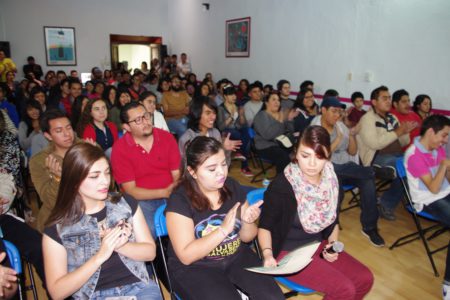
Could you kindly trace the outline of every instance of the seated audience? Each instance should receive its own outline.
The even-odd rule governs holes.
[[[115,104],[111,109],[109,112],[109,120],[114,123],[120,132],[123,131],[122,120],[121,122],[120,116],[120,112],[122,107],[131,102],[131,97],[128,91],[122,90],[118,90],[116,98]]]
[[[127,131],[122,138],[114,144],[112,152],[111,160],[114,178],[124,191],[134,197],[138,202],[154,237],[154,228],[153,224],[154,214],[156,210],[170,195],[179,178],[180,154],[175,140],[172,134],[164,130],[153,128],[153,122],[151,113],[147,112],[144,106],[137,102],[131,102],[124,106],[121,111],[121,119],[123,124],[123,128]]]
[[[281,105],[282,110],[287,113],[288,112],[294,107],[295,101],[295,100],[290,97],[291,88],[290,83],[288,80],[283,79],[277,82],[277,89],[279,94]]]
[[[82,95],[82,83],[77,79],[69,79],[69,85],[70,95],[69,93],[70,102],[72,105],[72,107],[75,100],[75,99],[81,95]]]
[[[231,84],[232,86],[232,83],[227,79],[220,79],[216,84],[217,93],[215,97],[215,102],[217,107],[221,105],[224,101],[223,90],[224,86]]]
[[[241,173],[245,176],[253,176],[253,175],[248,166],[249,152],[249,146],[250,138],[248,134],[248,130],[244,114],[244,108],[236,106],[236,91],[233,85],[229,84],[223,88],[223,92],[224,102],[218,107],[217,126],[220,131],[225,135],[229,135],[230,139],[233,140],[242,141],[240,148],[235,154],[234,157],[242,160],[241,165]]]
[[[193,99],[197,98],[201,96],[210,97],[211,95],[211,91],[209,85],[206,83],[202,82],[201,84],[197,86]]]
[[[94,98],[93,97],[94,90],[94,86],[93,82],[89,80],[85,84],[85,90],[84,94],[90,99]]]
[[[413,104],[412,110],[423,120],[430,115],[431,115],[432,103],[431,98],[427,95],[423,94],[419,94],[416,98]]]
[[[340,184],[339,196],[341,204],[344,197],[344,191],[341,185],[351,185],[359,188],[361,210],[360,219],[362,227],[362,234],[367,237],[372,244],[377,247],[381,247],[385,244],[383,239],[378,232],[377,223],[379,215],[378,213],[375,182],[375,175],[372,167],[359,166],[359,159],[357,155],[357,145],[355,137],[356,132],[355,128],[349,130],[345,124],[339,120],[340,116],[344,114],[345,105],[340,102],[337,98],[330,97],[323,100],[321,104],[321,115],[317,116],[312,120],[311,125],[318,125],[324,127],[330,135],[330,139],[331,161]]]
[[[244,105],[247,102],[248,98],[248,88],[250,84],[248,80],[246,79],[241,79],[238,86],[238,90],[236,92],[236,98],[237,96],[236,104],[240,107]]]
[[[333,89],[328,89],[328,91],[327,89],[323,95],[322,101],[326,99],[327,98],[331,97],[335,98],[339,98],[339,94],[337,90]]]
[[[353,105],[353,107],[352,107],[347,110],[346,125],[350,128],[356,126],[361,118],[366,112],[363,108],[364,104],[364,97],[362,93],[360,92],[354,92],[351,96],[351,101]]]
[[[310,80],[306,80],[302,82],[299,87],[300,91],[301,92],[305,92],[303,91],[309,90],[313,91],[314,89],[314,82]]]
[[[198,136],[206,136],[211,137],[222,143],[226,151],[227,160],[228,166],[231,161],[230,157],[231,151],[236,151],[241,146],[242,142],[239,140],[230,140],[231,133],[228,133],[223,139],[218,129],[214,127],[217,115],[217,108],[214,101],[211,99],[205,96],[194,99],[191,104],[187,131],[180,137],[178,143],[181,155],[184,159],[186,145]]]
[[[388,88],[384,86],[381,86],[372,91],[371,98],[372,109],[367,112],[361,119],[359,123],[360,129],[357,138],[357,144],[360,158],[364,166],[370,166],[372,165],[378,169],[383,168],[390,173],[385,179],[393,179],[389,189],[384,192],[380,200],[380,216],[391,221],[395,220],[395,216],[394,211],[402,196],[401,184],[398,178],[396,178],[395,166],[397,158],[403,154],[402,147],[409,143],[409,134],[418,124],[414,122],[407,122],[399,123],[397,118],[390,113],[391,107],[391,97]]]
[[[17,111],[15,105],[9,102],[6,97],[6,89],[4,85],[0,83],[0,109],[5,110],[7,113],[9,117],[14,124],[16,128],[18,127],[20,119]]]
[[[424,210],[432,215],[447,227],[450,227],[450,159],[446,156],[445,147],[448,142],[448,138],[450,130],[450,119],[441,115],[433,115],[424,120],[420,132],[420,136],[415,138],[413,143],[406,152],[404,162],[407,174],[409,189],[415,208],[419,211]],[[443,290],[444,300],[448,300],[450,295],[450,243],[447,252],[446,266],[444,278]]]
[[[420,131],[420,127],[423,120],[415,113],[411,111],[409,94],[406,90],[402,89],[394,92],[392,96],[392,106],[391,113],[396,116],[400,123],[408,122],[412,122],[417,123],[416,127],[409,133],[410,139],[410,143],[402,149],[406,150],[407,146],[413,142],[414,138],[419,135]]]
[[[11,58],[6,57],[5,52],[3,49],[0,49],[0,83],[2,83],[6,82],[6,73],[10,71],[17,73],[17,70],[16,65]]]
[[[186,162],[180,184],[171,196],[166,209],[167,226],[170,239],[168,263],[174,290],[183,299],[241,299],[235,285],[251,299],[285,299],[272,277],[246,271],[245,267],[258,266],[261,262],[247,244],[255,238],[257,231],[256,222],[260,213],[261,200],[251,206],[247,201],[245,193],[237,182],[228,177],[228,168],[223,147],[216,139],[209,137],[196,137],[186,148]]]
[[[90,101],[88,97],[84,95],[79,95],[74,101],[72,106],[72,110],[71,123],[73,128],[77,128],[80,120],[88,102]]]
[[[162,105],[165,117],[170,131],[175,133],[179,139],[187,129],[187,116],[189,112],[189,104],[190,100],[189,96],[181,87],[181,79],[177,76],[173,76],[171,82],[171,87],[170,91],[164,92],[162,99]]]
[[[265,86],[264,84],[262,91],[263,89],[263,96],[267,95],[273,92],[274,90],[273,86],[270,84],[266,84]]]
[[[23,119],[19,124],[18,133],[19,142],[22,149],[26,152],[31,152],[33,138],[41,132],[41,130],[39,122],[39,118],[42,113],[42,109],[40,103],[35,100],[29,100],[26,106],[26,113]]]
[[[255,132],[254,142],[256,150],[261,157],[271,160],[276,166],[277,173],[283,172],[284,168],[291,162],[290,155],[292,148],[281,144],[275,139],[283,135],[287,138],[293,134],[293,123],[292,121],[296,112],[292,109],[287,116],[281,111],[281,106],[278,94],[274,91],[272,94],[268,95],[264,98],[264,103],[260,111],[254,119],[253,125]]]
[[[338,212],[339,212],[338,197],[339,184],[330,161],[331,152],[330,137],[327,131],[323,127],[317,126],[310,126],[303,133],[299,143],[296,155],[296,162],[290,163],[270,184],[264,195],[264,200],[259,225],[258,238],[264,261],[264,266],[273,267],[277,265],[277,260],[282,258],[289,252],[299,247],[304,246],[318,240],[321,244],[312,258],[312,262],[299,272],[286,277],[297,283],[325,294],[324,299],[362,299],[370,291],[374,279],[370,270],[365,266],[346,252],[336,253],[326,252],[339,237]]]
[[[36,79],[40,80],[43,75],[43,73],[42,69],[40,65],[35,63],[35,60],[33,56],[29,56],[27,59],[28,64],[24,65],[23,68],[23,72],[24,74],[33,73]]]
[[[181,61],[177,64],[177,68],[178,74],[180,77],[180,78],[184,78],[188,76],[192,71],[191,63],[187,60],[187,55],[186,53],[182,53],[180,56]]]
[[[308,127],[311,121],[319,112],[319,107],[315,101],[314,95],[312,89],[306,89],[298,93],[297,97],[296,102],[293,107],[300,113],[294,118],[294,132],[301,132]]]
[[[106,299],[112,297],[135,296],[135,299],[162,299],[158,286],[150,278],[144,262],[153,260],[156,255],[156,247],[147,226],[141,210],[134,199],[129,196],[122,197],[109,195],[111,176],[109,162],[101,149],[90,144],[83,143],[74,146],[67,153],[63,161],[61,182],[54,210],[47,221],[42,244],[48,291],[53,299],[62,299],[70,297],[74,299]]]
[[[118,139],[118,131],[114,123],[107,121],[108,111],[106,101],[102,99],[97,99],[95,100],[90,100],[84,110],[79,124],[77,130],[78,135],[84,139],[90,139],[97,143],[104,151],[107,151],[107,156],[109,157],[108,153],[110,152],[113,145]]]
[[[142,93],[139,97],[139,101],[146,109],[149,112],[153,115],[153,119],[154,123],[153,126],[156,128],[162,129],[166,131],[169,131],[169,129],[162,113],[156,110],[156,96],[153,92],[147,91]]]
[[[252,127],[253,126],[253,122],[255,117],[261,109],[263,105],[262,98],[262,88],[255,84],[251,84],[248,89],[249,101],[246,102],[244,106],[244,114],[246,122],[248,127]]]
[[[55,204],[56,198],[61,177],[61,171],[62,161],[67,151],[75,142],[75,135],[70,122],[66,114],[59,110],[49,110],[44,113],[40,119],[41,129],[44,135],[50,142],[47,148],[33,156],[30,160],[30,171],[31,179],[41,200],[42,204],[37,217],[36,228],[42,232],[45,223]]]
[[[133,74],[131,78],[131,84],[128,89],[128,91],[130,95],[133,100],[138,101],[141,94],[145,92],[146,90],[142,85],[142,83],[141,78],[139,74]]]

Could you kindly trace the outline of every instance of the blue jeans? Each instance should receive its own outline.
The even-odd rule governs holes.
[[[338,178],[340,185],[340,203],[345,195],[341,185],[351,185],[355,186],[359,189],[361,210],[360,221],[364,230],[367,231],[377,229],[378,211],[377,206],[376,195],[375,178],[373,169],[370,167],[364,167],[353,162],[349,162],[344,164],[333,164],[335,172]]]
[[[156,239],[156,235],[154,223],[154,216],[157,209],[157,208],[166,203],[166,199],[155,199],[151,200],[143,200],[139,201],[139,205],[141,208],[148,226],[151,232],[153,239]]]
[[[249,146],[250,138],[248,134],[248,130],[247,127],[243,127],[245,128],[238,129],[232,128],[233,129],[227,128],[226,128],[222,131],[226,134],[230,133],[230,139],[233,140],[241,140],[242,144],[239,150],[247,159],[249,158]],[[248,167],[248,160],[246,160],[242,161],[241,168],[245,168]]]
[[[439,220],[445,226],[450,228],[450,194],[443,199],[437,200],[426,206],[425,205],[423,210],[431,214]],[[446,267],[444,278],[445,281],[450,282],[450,242],[447,250]]]
[[[160,289],[158,287],[155,282],[151,281],[149,283],[139,282],[127,285],[94,292],[94,293],[91,299],[96,300],[103,300],[107,297],[132,296],[136,296],[136,300],[145,300],[149,299],[154,300],[158,300],[163,299],[161,295]]]
[[[171,119],[167,120],[167,123],[169,130],[177,135],[177,138],[180,138],[184,133],[187,129],[187,124],[188,118],[186,117],[184,117],[180,119]]]
[[[403,190],[402,185],[400,180],[397,176],[391,183],[389,189],[384,192],[380,200],[380,204],[384,207],[391,210],[395,209],[400,202],[403,196]],[[382,167],[389,166],[396,168],[396,160],[400,157],[395,155],[383,154],[377,154],[374,160],[373,159],[373,163],[382,166]]]

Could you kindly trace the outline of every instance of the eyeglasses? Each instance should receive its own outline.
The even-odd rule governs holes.
[[[153,115],[151,113],[147,112],[142,116],[138,117],[133,120],[129,121],[128,123],[134,122],[138,125],[140,125],[143,121],[144,119],[148,121],[152,122],[153,118]]]

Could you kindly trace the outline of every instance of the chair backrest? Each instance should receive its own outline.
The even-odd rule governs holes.
[[[254,138],[256,134],[253,128],[252,127],[248,127],[248,134],[250,138],[251,139],[253,139]]]
[[[16,246],[10,242],[3,239],[3,243],[5,247],[5,249],[11,265],[13,269],[18,273],[16,274],[21,274],[22,272],[22,267],[20,254]]]
[[[406,178],[406,170],[404,166],[404,161],[403,157],[396,159],[396,167],[397,175],[401,178]]]
[[[168,234],[166,223],[166,219],[164,213],[165,207],[166,209],[166,204],[163,204],[156,210],[154,218],[154,224],[156,235],[156,237],[160,237],[167,236]]]
[[[261,188],[249,192],[247,195],[247,200],[249,203],[251,205],[255,203],[260,200],[263,200],[264,198],[264,193],[266,190],[266,188]]]

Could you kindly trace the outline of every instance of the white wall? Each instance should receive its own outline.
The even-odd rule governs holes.
[[[150,66],[150,46],[134,44],[122,44],[118,46],[119,56],[119,62],[128,61],[128,68],[133,70],[137,68],[141,69],[141,62],[146,61],[148,66]]]
[[[105,67],[110,64],[109,34],[119,34],[153,36],[162,36],[165,43],[167,35],[168,4],[166,0],[67,0],[0,0],[0,40],[10,41],[12,57],[20,69],[26,62],[26,57],[30,55],[34,56],[36,60],[44,69],[60,69],[68,71],[75,68],[79,72],[89,72],[93,66]],[[75,27],[77,59],[78,65],[65,67],[54,66],[50,67],[46,65],[43,26],[60,26]]]
[[[239,79],[246,78],[252,81],[258,79],[275,85],[278,79],[285,78],[290,80],[294,89],[298,89],[299,83],[306,79],[315,80],[317,93],[322,93],[329,88],[337,89],[342,97],[349,97],[354,90],[361,90],[367,99],[374,88],[382,84],[387,85],[393,91],[402,88],[408,89],[413,99],[418,93],[427,93],[432,97],[435,108],[450,109],[450,89],[450,1],[446,0],[294,0],[208,0],[169,0],[170,51],[177,53],[186,52],[191,59],[194,70],[201,79],[206,72],[212,71],[216,79],[227,77],[237,83]],[[225,58],[225,20],[251,16],[251,43],[250,58]],[[209,12],[202,12],[202,2],[210,2]],[[367,72],[374,75],[371,83],[364,80]],[[350,72],[353,80],[347,79]]]

